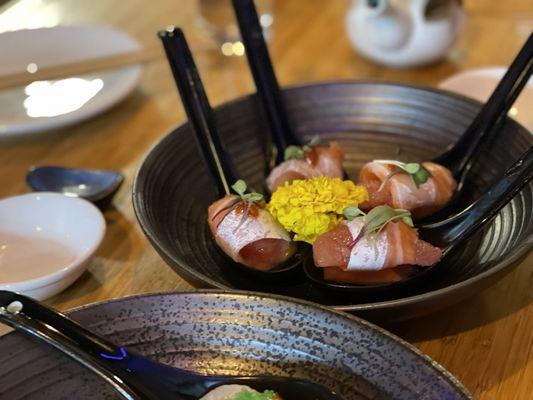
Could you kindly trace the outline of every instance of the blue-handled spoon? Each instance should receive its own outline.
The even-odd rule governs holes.
[[[0,291],[0,321],[12,327],[38,339],[54,347],[84,366],[109,383],[120,396],[129,400],[191,400],[200,398],[215,387],[227,384],[235,384],[246,385],[258,391],[273,390],[285,399],[328,400],[343,400],[340,396],[323,386],[301,379],[271,376],[206,376],[164,365],[146,358],[126,348],[114,344],[86,329],[64,315],[36,301],[22,295],[8,291]]]

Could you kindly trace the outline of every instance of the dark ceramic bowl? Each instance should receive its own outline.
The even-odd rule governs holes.
[[[530,250],[533,237],[533,184],[529,185],[507,206],[502,210],[485,232],[469,241],[451,265],[422,284],[390,291],[384,294],[342,294],[324,290],[301,275],[299,279],[274,284],[243,273],[220,251],[212,239],[206,221],[206,209],[215,198],[215,192],[198,154],[189,125],[185,123],[163,138],[149,153],[141,165],[134,183],[133,201],[136,214],[142,228],[157,251],[174,270],[188,281],[197,286],[252,290],[286,295],[309,300],[377,320],[399,320],[434,311],[457,302],[487,287],[508,272]],[[403,160],[428,160],[439,154],[461,134],[478,111],[480,103],[442,91],[406,85],[366,82],[337,82],[296,87],[284,90],[287,105],[298,134],[305,137],[319,134],[327,140],[338,140],[347,151],[345,166],[350,178],[357,179],[359,169],[365,162],[377,158],[394,158],[399,150]],[[261,137],[268,132],[255,96],[248,96],[215,108],[218,128],[242,175],[251,187],[261,188],[264,177]],[[485,191],[533,142],[533,135],[513,120],[507,118],[497,139],[488,143],[467,184],[470,189],[459,203],[465,205]]]
[[[69,314],[91,330],[108,338],[118,344],[127,346],[163,363],[207,374],[260,375],[264,374],[296,376],[320,383],[338,392],[345,400],[376,399],[464,400],[472,397],[459,382],[439,365],[402,340],[360,319],[305,302],[293,302],[285,298],[247,293],[196,292],[192,293],[158,294],[126,298],[84,307]],[[95,400],[115,398],[107,385],[62,354],[20,333],[12,333],[0,338],[0,400],[39,399],[56,400],[60,399]]]

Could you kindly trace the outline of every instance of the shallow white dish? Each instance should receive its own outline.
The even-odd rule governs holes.
[[[0,290],[7,290],[19,292],[40,300],[48,298],[60,292],[74,282],[86,269],[92,257],[98,248],[104,236],[106,227],[104,218],[100,211],[88,201],[55,193],[40,192],[11,197],[0,200]]]
[[[141,65],[132,65],[123,68],[96,72],[58,80],[34,82],[24,87],[7,88],[0,91],[0,138],[9,137],[44,131],[69,125],[94,116],[108,109],[130,94],[139,81],[142,70]],[[43,28],[0,33],[0,49],[2,49],[2,61],[0,65],[0,81],[3,75],[23,72],[35,67],[42,68],[79,62],[80,61],[138,51],[140,47],[139,43],[124,33],[108,28],[92,26],[59,26],[51,28]]]
[[[506,67],[489,67],[469,70],[451,76],[438,84],[439,88],[455,92],[480,101],[485,102],[497,85],[505,73],[507,69]],[[530,79],[512,108],[508,114],[523,125],[529,130],[533,132],[533,79]]]

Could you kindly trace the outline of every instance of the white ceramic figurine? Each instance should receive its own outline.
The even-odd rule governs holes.
[[[395,67],[406,67],[422,65],[436,61],[444,56],[459,34],[464,20],[464,11],[460,0],[354,0],[352,6],[347,15],[347,30],[350,41],[356,50],[363,56],[380,64]]]

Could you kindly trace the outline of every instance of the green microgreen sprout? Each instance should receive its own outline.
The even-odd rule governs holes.
[[[393,165],[399,168],[410,176],[415,184],[418,189],[422,184],[424,184],[430,178],[431,174],[422,164],[418,163],[404,163],[399,161],[393,160],[373,160],[375,162],[383,164]]]
[[[247,189],[247,186],[244,180],[238,180],[235,184],[231,186],[234,191],[240,196],[242,200],[248,203],[257,202],[263,200],[263,195],[259,193],[254,192],[248,193],[246,193]]]
[[[374,208],[366,214],[364,229],[365,234],[380,233],[385,228],[388,223],[398,220],[402,220],[407,226],[414,227],[410,211],[403,209],[395,209],[387,205],[381,205]]]
[[[278,397],[274,391],[268,390],[262,393],[253,392],[246,390],[244,390],[240,392],[234,397],[234,400],[274,400]]]
[[[367,213],[366,214],[356,206],[349,206],[343,209],[343,213],[347,220],[352,220],[363,215],[365,218],[365,222],[359,234],[351,243],[349,247],[353,247],[364,235],[371,235],[376,239],[389,222],[400,220],[412,228],[414,225],[412,219],[411,214],[408,210],[400,209],[395,209],[387,205],[381,205],[374,208]]]
[[[318,145],[321,143],[321,139],[319,135],[314,135],[310,141],[301,147],[293,145],[289,146],[285,149],[284,155],[284,159],[287,160],[293,159],[298,160],[302,160],[307,152],[311,151],[313,147]]]
[[[348,220],[350,221],[359,216],[365,216],[366,214],[356,206],[348,206],[344,208],[343,213],[344,217]]]

